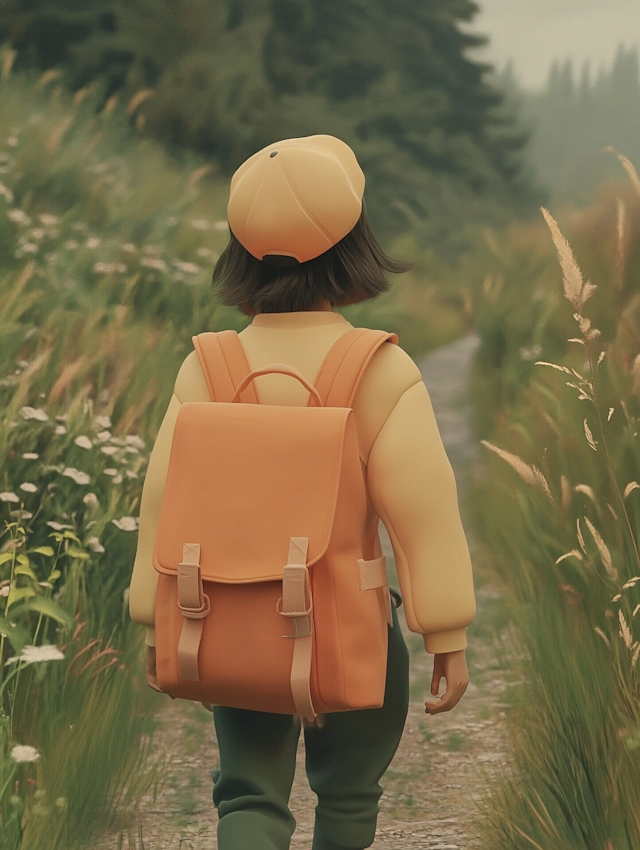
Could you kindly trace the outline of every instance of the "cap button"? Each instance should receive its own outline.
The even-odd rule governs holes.
[[[270,153],[270,158],[271,158],[275,157],[278,153],[278,151],[274,151]]]

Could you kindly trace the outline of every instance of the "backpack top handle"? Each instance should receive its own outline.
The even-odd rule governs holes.
[[[297,379],[311,393],[309,404],[313,398],[317,407],[323,407],[322,400],[318,391],[299,371],[290,365],[278,363],[273,363],[255,370],[246,375],[236,389],[231,401],[234,402],[240,401],[238,397],[249,383],[259,376],[273,373],[287,375]]]

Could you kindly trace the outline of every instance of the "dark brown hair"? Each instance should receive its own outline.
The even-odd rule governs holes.
[[[215,266],[212,281],[216,297],[225,306],[236,306],[246,315],[313,310],[325,299],[334,307],[343,307],[372,298],[388,290],[390,286],[382,271],[398,274],[413,268],[413,264],[397,262],[385,255],[370,229],[363,204],[361,216],[352,230],[329,250],[315,258],[301,264],[277,266],[278,259],[262,261],[250,254],[231,233],[229,242]]]

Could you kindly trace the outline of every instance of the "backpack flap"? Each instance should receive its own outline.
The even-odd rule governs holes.
[[[163,501],[153,554],[154,568],[165,575],[176,575],[187,543],[200,543],[201,580],[228,583],[259,582],[282,579],[292,537],[308,537],[307,566],[319,561],[329,545],[338,501],[364,498],[364,483],[358,456],[355,420],[352,409],[279,406],[250,404],[184,402],[176,420]]]

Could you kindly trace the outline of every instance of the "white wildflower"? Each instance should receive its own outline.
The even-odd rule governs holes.
[[[25,482],[20,485],[20,489],[24,490],[26,492],[32,493],[37,492],[37,486],[32,483],[28,482]]]
[[[130,445],[125,448],[125,452],[139,454],[139,449],[134,446]]]
[[[88,548],[97,553],[104,553],[105,549],[102,545],[97,537],[93,536],[87,540],[86,544]]]
[[[106,429],[110,428],[112,424],[110,417],[106,415],[95,416],[94,422],[98,424],[101,428]]]
[[[45,524],[57,531],[60,531],[66,529],[73,529],[73,526],[68,524],[62,524],[55,521],[47,521]]]
[[[118,447],[114,446],[101,446],[101,451],[107,455],[112,455],[118,452]]]
[[[59,218],[51,214],[43,213],[38,216],[41,223],[46,227],[54,226],[59,223]]]
[[[210,222],[206,219],[195,219],[190,222],[191,226],[195,229],[203,231],[208,230],[210,226]],[[226,227],[226,222],[224,222],[224,226]]]
[[[213,224],[213,229],[217,231],[223,231],[227,230],[228,224],[226,220],[222,221],[218,221]]]
[[[11,147],[15,147],[19,146],[19,139],[16,135],[12,135],[7,138],[6,144]]]
[[[45,234],[44,230],[40,228],[36,228],[32,230],[30,234],[33,239],[39,240],[43,238]]]
[[[141,260],[141,265],[158,270],[163,271],[167,270],[167,265],[165,261],[159,258],[147,257]]]
[[[197,274],[202,271],[201,267],[196,264],[189,262],[178,260],[174,260],[173,265],[181,272],[188,274]]]
[[[35,646],[25,645],[19,655],[9,658],[6,664],[12,663],[17,661],[21,661],[27,664],[43,662],[55,660],[60,660],[64,659],[64,654],[56,646],[50,645]]]
[[[48,421],[49,418],[45,411],[41,409],[36,409],[28,406],[24,406],[18,412],[23,416],[24,419],[35,419],[39,421]]]
[[[96,237],[90,237],[86,243],[86,247],[92,250],[96,249],[101,243],[100,239]]]
[[[74,250],[78,249],[79,245],[79,243],[75,240],[69,240],[65,242],[64,241],[63,247],[68,250]]]
[[[31,218],[23,211],[19,209],[11,209],[7,214],[8,218],[15,223],[25,226],[31,225]]]
[[[20,500],[17,495],[13,493],[8,491],[0,492],[0,500],[4,502],[19,502]]]
[[[4,597],[8,597],[8,596],[10,592],[11,588],[9,584],[7,584],[0,588],[0,596]]]
[[[215,253],[207,247],[201,246],[203,247],[198,248],[196,252],[197,256],[212,260],[216,258]]]
[[[88,474],[84,472],[78,470],[74,468],[66,467],[62,474],[63,475],[72,478],[77,484],[84,485],[90,483],[90,478]]]
[[[542,350],[541,346],[536,344],[530,348],[522,347],[519,351],[521,359],[528,361],[532,361],[540,355]]]
[[[120,263],[111,263],[99,262],[94,264],[93,271],[97,273],[105,273],[109,274],[114,273],[125,274],[128,270],[127,265]]]
[[[144,441],[137,435],[126,435],[125,439],[126,445],[134,446],[139,449],[144,449],[145,445]]]
[[[122,250],[128,253],[133,253],[137,250],[135,245],[131,243],[127,243],[123,245],[122,246]]]
[[[125,474],[128,478],[135,479],[139,477],[137,473],[131,470],[126,470]]]
[[[90,449],[93,445],[91,441],[88,437],[84,435],[80,435],[74,440],[74,444],[75,444],[82,448],[86,449]]]
[[[96,493],[90,492],[83,497],[83,503],[89,506],[94,506],[98,503],[98,499]]]
[[[112,436],[110,431],[106,430],[105,430],[96,434],[96,438],[102,442],[106,441],[107,440]]]
[[[58,425],[57,427],[56,425],[55,432],[53,432],[57,435],[63,435],[65,434],[67,429],[62,425]]]
[[[38,459],[40,454],[36,453],[30,452],[28,453],[24,453],[20,456],[24,459]]]
[[[15,745],[11,751],[11,756],[17,763],[24,763],[35,762],[40,759],[40,755],[34,747],[26,745]]]
[[[118,470],[113,468],[107,468],[103,470],[103,473],[109,476],[115,476],[118,474]]]
[[[137,523],[135,517],[126,516],[118,520],[114,519],[111,521],[115,526],[121,530],[126,531],[136,531],[137,527]]]
[[[22,520],[30,519],[33,518],[33,513],[29,512],[22,509],[17,511],[11,511],[10,514],[13,517],[18,518],[18,517]]]
[[[14,196],[10,189],[0,182],[0,194],[5,198],[8,203],[13,203],[14,199]]]

